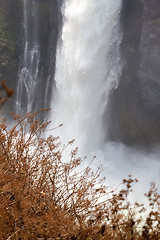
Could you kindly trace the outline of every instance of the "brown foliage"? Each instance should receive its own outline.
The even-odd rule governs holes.
[[[122,190],[107,191],[104,185],[104,181],[100,179],[101,167],[93,172],[89,166],[82,171],[77,170],[84,160],[76,157],[77,149],[71,152],[70,162],[64,162],[62,159],[62,154],[65,147],[60,146],[59,139],[52,136],[45,138],[41,136],[42,131],[48,126],[48,122],[41,122],[34,120],[38,113],[29,113],[24,117],[14,116],[17,123],[11,130],[7,130],[6,122],[1,120],[0,127],[0,239],[42,239],[95,240],[103,239],[107,240],[116,239],[133,239],[160,239],[160,224],[159,201],[160,197],[154,184],[152,184],[150,191],[146,196],[149,198],[151,210],[142,224],[141,219],[137,219],[137,214],[145,211],[143,205],[136,204],[132,206],[127,202],[127,198],[132,186],[137,180],[130,176],[122,182],[121,186],[123,186]]]
[[[2,105],[7,101],[9,97],[13,96],[14,92],[12,89],[7,86],[6,81],[2,81],[1,84],[0,91],[3,91],[3,94],[6,94],[4,96],[0,95],[0,105]]]

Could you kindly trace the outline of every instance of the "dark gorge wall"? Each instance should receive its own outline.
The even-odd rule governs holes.
[[[33,106],[33,111],[41,108],[49,106],[49,104],[54,76],[56,47],[57,41],[58,36],[59,26],[61,22],[61,18],[60,7],[61,1],[55,0],[27,0],[27,9],[28,27],[27,25],[28,43],[29,45],[33,45],[33,41],[37,40],[38,43],[40,54],[39,73],[38,74],[39,79],[34,96],[35,98]],[[17,88],[19,79],[18,78],[18,73],[21,68],[23,68],[23,64],[25,44],[25,35],[24,16],[24,0],[0,0],[0,81],[6,80],[8,86],[12,88],[15,92],[14,97],[11,98],[3,108],[5,113],[12,111],[16,111]],[[27,105],[27,101],[25,91],[23,92],[22,101],[22,114],[26,112],[25,106]],[[47,83],[49,86],[47,93],[47,95],[45,91]],[[44,107],[44,99],[46,97],[46,104]],[[37,35],[37,39],[34,37],[35,33]]]
[[[15,81],[17,77],[17,74],[19,62],[20,48],[19,49],[21,36],[22,20],[22,1],[20,0],[0,0],[0,81],[5,79],[9,81],[11,86],[11,87],[15,86]]]
[[[20,68],[17,86],[16,101],[19,104],[18,109],[16,106],[16,111],[21,114],[25,114],[29,111],[33,112],[38,110],[42,108],[46,108],[50,106],[50,101],[52,90],[52,86],[54,81],[55,63],[56,48],[59,28],[60,28],[60,5],[58,0],[48,0],[44,1],[40,0],[32,0],[28,1],[24,1],[24,6],[26,5],[26,10],[24,7],[24,16],[26,15],[26,21],[23,16],[24,27],[23,28],[23,34],[24,38],[22,41],[21,52],[21,56],[19,70]],[[26,46],[27,42],[27,52],[25,52]],[[25,29],[28,29],[26,34]]]
[[[40,59],[39,76],[39,80],[37,86],[37,90],[35,93],[35,104],[33,109],[31,110],[35,111],[38,109],[45,107],[45,108],[50,107],[50,104],[52,92],[52,88],[54,83],[55,63],[56,55],[56,51],[58,35],[61,23],[61,19],[60,2],[59,0],[45,0],[47,1],[40,0],[42,1],[37,0],[38,4],[39,4],[38,9],[39,7],[39,31],[40,53]]]
[[[109,112],[108,116],[109,128],[109,140],[120,141],[130,145],[138,145],[140,144],[148,146],[160,142],[160,65],[159,67],[160,59],[160,1],[154,0],[146,0],[142,1],[136,0],[124,0],[123,5],[121,21],[121,25],[123,30],[123,38],[121,46],[121,52],[123,68],[121,77],[118,88],[113,93],[109,102]]]

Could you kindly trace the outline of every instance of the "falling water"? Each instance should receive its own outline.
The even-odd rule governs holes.
[[[16,108],[16,112],[21,113],[23,112],[22,109],[25,105],[25,113],[31,111],[33,108],[35,93],[38,80],[39,69],[40,57],[40,50],[38,38],[39,26],[38,10],[36,5],[36,1],[34,0],[29,1],[25,0],[23,0],[24,4],[24,19],[23,23],[24,31],[24,49],[23,56],[18,76],[17,98],[16,101],[17,105]],[[26,103],[23,102],[26,101]]]
[[[119,22],[119,18],[121,7],[121,0],[80,0],[70,0],[65,2],[64,11],[64,23],[62,31],[62,36],[59,42],[57,53],[56,73],[55,77],[56,85],[56,93],[53,102],[53,120],[58,124],[62,123],[64,124],[62,128],[58,133],[63,141],[65,142],[74,138],[82,153],[88,153],[102,146],[105,140],[104,119],[108,98],[111,90],[117,87],[119,77],[121,70],[119,47],[121,40],[121,34]]]

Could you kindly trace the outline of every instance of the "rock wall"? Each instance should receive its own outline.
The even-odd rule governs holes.
[[[109,102],[109,115],[108,119],[109,129],[109,140],[120,141],[130,145],[151,145],[160,142],[160,69],[159,65],[160,61],[160,41],[159,43],[160,35],[160,1],[154,0],[146,0],[142,1],[136,0],[123,0],[122,20],[123,38],[121,48],[121,52],[123,64],[123,69],[121,78],[119,83],[119,87],[113,92]]]
[[[17,71],[19,63],[19,51],[21,30],[22,24],[21,20],[22,16],[22,1],[20,0],[7,0],[9,1],[4,0],[0,0],[0,81],[5,79],[9,81],[10,79],[10,83],[12,86],[12,88],[15,84],[15,79],[17,75]]]
[[[5,80],[7,81],[7,85],[12,88],[15,92],[14,96],[9,100],[3,109],[5,113],[15,110],[16,93],[18,84],[18,72],[21,67],[23,57],[24,47],[24,24],[23,20],[24,16],[24,4],[23,0],[0,0],[0,81]],[[56,47],[58,35],[59,27],[61,20],[60,6],[61,0],[34,0],[35,6],[38,10],[39,14],[38,19],[38,26],[39,24],[38,34],[40,45],[40,63],[39,82],[37,86],[37,90],[35,93],[35,102],[38,104],[35,106],[35,110],[39,109],[45,105],[43,105],[45,92],[46,82],[49,75],[51,76],[50,87],[48,92],[47,101],[50,101],[52,85],[54,72],[55,61]],[[32,28],[33,23],[30,21],[30,28]],[[24,95],[24,104],[26,100]],[[29,13],[33,12],[33,8]],[[29,7],[32,4],[28,4]],[[32,42],[32,39],[28,40]]]

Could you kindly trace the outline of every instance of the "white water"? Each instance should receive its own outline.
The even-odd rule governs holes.
[[[60,128],[57,133],[61,138],[63,143],[75,138],[76,144],[80,149],[81,154],[87,154],[103,146],[106,136],[106,130],[104,126],[104,117],[110,92],[112,89],[117,87],[119,76],[121,72],[121,68],[119,52],[119,47],[121,40],[121,35],[119,23],[121,4],[121,0],[66,0],[64,8],[64,23],[62,31],[62,36],[59,42],[57,53],[56,73],[55,77],[56,83],[56,92],[54,100],[52,120],[58,124],[64,124],[60,132]]]
[[[40,59],[40,53],[38,37],[38,15],[35,0],[31,0],[29,3],[28,0],[23,0],[24,8],[24,14],[23,12],[24,18],[23,22],[24,32],[24,48],[23,57],[18,76],[18,81],[16,101],[16,112],[21,113],[22,113],[22,106],[24,106],[24,98],[27,101],[25,105],[26,105],[25,114],[31,111],[32,111],[33,102],[35,97],[35,91],[37,86],[38,80],[39,67]]]

